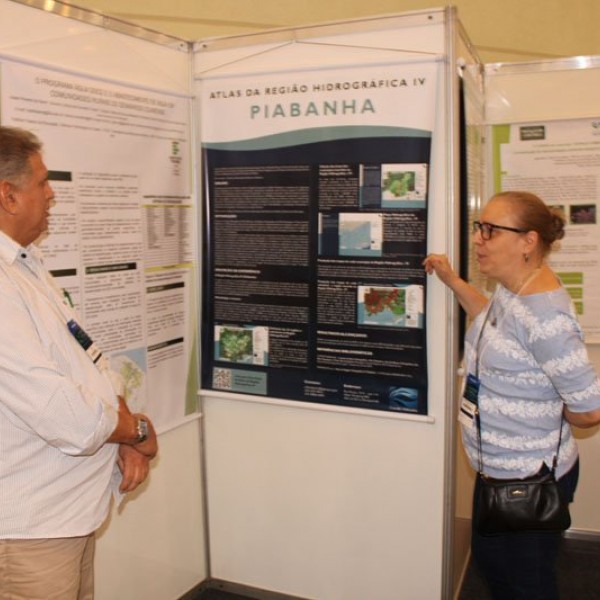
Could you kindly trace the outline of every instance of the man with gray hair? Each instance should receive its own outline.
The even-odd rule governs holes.
[[[0,600],[91,600],[93,596],[93,566],[94,532],[107,517],[111,496],[133,491],[148,476],[150,460],[157,454],[157,437],[150,420],[144,415],[130,413],[121,394],[118,376],[109,369],[107,358],[83,330],[78,317],[45,267],[35,242],[47,231],[50,208],[55,200],[42,155],[42,145],[36,136],[26,130],[0,126],[0,313],[3,323],[0,332]]]

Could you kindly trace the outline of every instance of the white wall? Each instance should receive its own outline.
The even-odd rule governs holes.
[[[153,464],[149,479],[117,509],[113,509],[110,517],[98,533],[96,556],[96,600],[175,600],[207,577],[206,555],[203,522],[201,443],[200,419],[195,419],[159,436],[160,454]]]
[[[280,406],[213,397],[205,401],[207,474],[212,576],[237,583],[318,600],[395,600],[399,597],[427,600],[441,597],[441,581],[444,449],[441,421],[434,424],[381,418],[375,415],[326,412],[291,406]],[[432,399],[432,412],[438,416],[443,410],[438,392]]]
[[[600,426],[585,430],[576,430],[575,434],[580,452],[580,479],[571,513],[572,517],[572,531],[600,534],[600,515],[598,509],[598,499],[600,495],[600,484],[597,477],[597,466],[600,461]],[[588,346],[588,351],[597,371],[600,372],[600,346]]]

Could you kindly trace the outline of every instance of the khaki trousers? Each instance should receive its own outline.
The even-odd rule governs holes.
[[[95,544],[95,538],[92,534],[86,537],[47,539],[17,540],[0,540],[0,600],[93,600],[94,590],[94,579],[93,564]]]

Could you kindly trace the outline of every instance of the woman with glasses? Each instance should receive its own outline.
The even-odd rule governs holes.
[[[463,444],[472,467],[498,479],[524,478],[551,467],[558,450],[556,476],[565,495],[571,502],[577,483],[579,466],[577,446],[569,426],[590,427],[600,422],[600,382],[590,362],[570,297],[546,261],[554,243],[564,237],[564,220],[533,194],[525,192],[503,192],[492,197],[473,226],[473,245],[480,272],[497,283],[491,299],[456,274],[445,255],[431,254],[424,260],[427,274],[435,273],[453,292],[472,322],[465,337],[464,367],[474,404],[460,411]],[[486,579],[494,599],[512,600],[559,599],[554,569],[561,533],[509,533],[490,536],[482,535],[472,528],[472,555]],[[480,421],[481,457],[479,453],[479,434],[475,416],[478,411]]]

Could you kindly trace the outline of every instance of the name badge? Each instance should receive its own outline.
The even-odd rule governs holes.
[[[459,413],[459,422],[463,425],[469,428],[473,427],[476,416],[478,412],[478,397],[480,385],[480,380],[472,374],[469,374],[466,379],[465,386],[463,392]]]
[[[69,330],[73,336],[92,360],[94,364],[102,357],[102,353],[86,332],[82,329],[76,321],[70,320],[67,324]]]
[[[480,380],[475,376],[471,374],[467,374],[466,384],[463,393],[463,398],[474,404],[476,407],[478,404],[478,397],[480,386]]]

